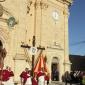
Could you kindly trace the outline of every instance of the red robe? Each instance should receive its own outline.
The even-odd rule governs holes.
[[[49,76],[47,75],[45,75],[45,80],[48,81],[49,81]]]
[[[3,70],[0,75],[2,75],[2,81],[8,81],[10,76],[9,71],[7,70]]]
[[[46,74],[44,72],[40,71],[39,71],[37,75],[39,79],[40,76],[44,76]]]
[[[9,71],[10,77],[13,77],[14,75],[13,71]]]
[[[32,85],[38,85],[38,82],[36,78],[33,78],[32,83]]]
[[[31,77],[30,76],[29,74],[28,76],[29,72],[23,71],[20,75],[21,78],[23,78],[23,84],[25,84],[27,80],[27,78]]]

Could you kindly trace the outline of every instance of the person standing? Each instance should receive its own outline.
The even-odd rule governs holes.
[[[10,75],[8,69],[8,65],[5,70],[4,68],[1,73],[3,74],[1,74],[2,76],[2,84],[7,85],[9,85],[9,79]]]
[[[50,78],[48,73],[46,73],[45,76],[45,85],[48,85],[49,83],[49,78]]]
[[[72,85],[71,80],[72,77],[71,76],[69,72],[70,71],[66,71],[64,75],[65,81],[65,85],[67,85],[69,83],[71,85]]]
[[[27,74],[27,80],[25,85],[32,85],[31,73],[30,69]]]
[[[37,76],[36,72],[35,74],[34,72],[34,76],[32,80],[32,85],[38,85]]]
[[[32,85],[31,77],[30,72],[28,68],[25,68],[25,72],[24,70],[20,75],[21,81],[21,85]]]
[[[13,80],[14,74],[12,70],[11,71],[11,67],[8,68],[9,74],[9,85],[14,85],[14,81]]]
[[[45,77],[44,68],[40,68],[42,69],[38,72],[37,77],[38,75],[38,85],[45,85]]]

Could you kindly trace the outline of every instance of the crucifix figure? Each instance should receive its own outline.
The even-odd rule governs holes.
[[[32,77],[33,75],[34,63],[34,61],[35,55],[32,55]],[[35,36],[33,36],[32,45],[34,48],[35,46]],[[29,48],[30,50],[31,46],[27,45],[21,45],[21,47],[25,48]],[[43,47],[37,47],[38,50],[45,50],[45,48]]]

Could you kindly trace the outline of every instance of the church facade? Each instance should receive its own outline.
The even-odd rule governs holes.
[[[51,77],[51,81],[53,78],[53,70],[57,70],[59,74],[58,75],[58,81],[61,81],[61,78],[65,71],[70,71],[70,65],[71,65],[69,61],[69,56],[68,37],[68,27],[69,9],[70,4],[71,6],[72,1],[70,0],[1,0],[0,3],[0,39],[6,49],[7,53],[7,55],[4,61],[4,65],[6,66],[10,66],[14,72],[15,76],[14,75],[14,80],[15,82],[19,82],[20,81],[20,77],[19,76],[22,71],[25,67],[29,67],[31,69],[32,58],[32,54],[30,53],[30,49],[21,47],[21,45],[26,45],[33,46],[32,44],[33,40],[33,36],[35,36],[35,47],[43,47],[46,49],[44,50],[43,51],[43,55],[46,56],[47,60],[47,66],[49,70]],[[35,62],[39,54],[40,50],[38,50],[35,55]]]

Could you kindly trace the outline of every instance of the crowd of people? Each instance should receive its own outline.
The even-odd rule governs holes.
[[[75,83],[79,84],[80,85],[85,85],[85,72],[78,71],[74,71],[70,72],[66,71],[64,75],[62,77],[62,81],[66,83],[64,84],[67,85],[68,82],[70,85],[71,85]]]
[[[48,74],[44,72],[43,68],[41,68],[41,69],[38,73],[34,73],[33,79],[31,76],[31,71],[27,68],[25,68],[25,72],[24,70],[20,75],[21,79],[21,85],[48,85],[49,81],[49,75]]]
[[[25,70],[20,73],[20,77],[21,85],[48,85],[49,81],[49,75],[48,74],[44,72],[43,68],[41,68],[41,69],[38,73],[34,73],[33,78],[31,75],[31,70],[28,69],[30,68],[25,68]],[[2,70],[1,68],[0,73],[0,85],[14,85],[14,79],[13,81],[14,74],[10,67],[7,66],[6,68]]]
[[[49,78],[50,78],[48,73],[44,72],[44,70],[42,67],[39,72],[33,74],[33,76],[31,76],[31,70],[28,69],[30,68],[25,68],[24,71],[21,72],[19,78],[20,76],[21,85],[48,85],[49,83]],[[67,85],[69,83],[71,85],[74,83],[76,83],[80,85],[85,85],[85,72],[77,71],[71,71],[73,72],[66,71],[62,77],[62,81],[66,83],[64,84]],[[14,79],[13,81],[14,74],[12,70],[11,71],[11,67],[7,66],[6,68],[2,69],[0,69],[0,85],[14,85]]]

